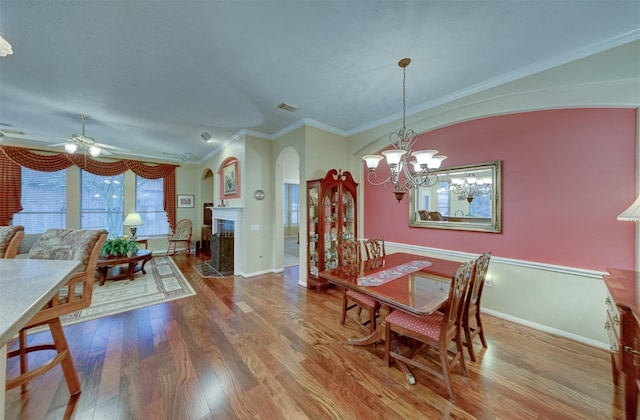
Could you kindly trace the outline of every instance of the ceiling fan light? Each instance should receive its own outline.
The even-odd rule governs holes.
[[[89,153],[90,153],[92,157],[96,157],[100,155],[101,154],[101,150],[99,147],[95,146],[91,146],[90,148],[89,146]]]
[[[12,47],[10,43],[8,42],[0,36],[0,57],[5,57],[8,55],[12,55],[13,53]]]
[[[71,154],[75,153],[78,147],[77,144],[71,142],[67,142],[64,147],[66,152]]]

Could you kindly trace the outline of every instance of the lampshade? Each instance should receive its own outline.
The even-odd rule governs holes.
[[[640,196],[638,196],[632,205],[629,207],[619,215],[618,214],[617,220],[622,221],[633,221],[637,222],[640,221]]]
[[[123,225],[127,226],[131,226],[135,225],[135,226],[144,224],[143,223],[143,221],[138,213],[132,212],[127,215],[123,223]]]
[[[386,158],[389,165],[397,165],[400,163],[402,156],[406,154],[407,152],[406,150],[394,149],[392,150],[388,150],[381,152]]]
[[[363,160],[365,160],[366,164],[369,169],[374,169],[378,167],[379,161],[383,159],[383,157],[378,155],[367,155],[363,156]]]
[[[428,165],[433,156],[437,155],[438,151],[436,150],[423,150],[419,151],[416,151],[411,153],[412,155],[416,157],[417,162],[421,165]]]

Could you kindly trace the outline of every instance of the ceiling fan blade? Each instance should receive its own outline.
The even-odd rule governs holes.
[[[132,150],[124,148],[123,148],[102,143],[95,143],[95,145],[105,149],[111,149],[115,150],[124,151],[130,152]]]
[[[55,141],[66,140],[63,138],[37,135],[24,132],[23,131],[13,130],[0,129],[0,137],[4,137],[8,139],[20,141],[26,141],[42,143],[50,143]]]

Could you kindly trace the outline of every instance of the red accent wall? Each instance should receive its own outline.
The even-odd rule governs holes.
[[[399,205],[390,190],[361,182],[364,189],[364,237],[383,236],[386,241],[475,253],[492,251],[495,256],[572,267],[604,271],[608,267],[635,268],[635,223],[616,221],[617,216],[634,201],[636,193],[636,109],[564,109],[539,111],[489,117],[465,122],[421,134],[414,150],[436,149],[449,158],[443,162],[443,167],[499,160],[503,160],[503,220],[502,233],[469,232],[408,227],[408,194]],[[386,170],[386,164],[382,162],[380,168]],[[366,168],[363,161],[364,180]]]

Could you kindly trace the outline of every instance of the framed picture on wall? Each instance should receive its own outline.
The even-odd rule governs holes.
[[[184,195],[178,194],[177,197],[177,207],[180,208],[193,208],[194,206],[194,195]]]
[[[227,165],[223,169],[223,173],[224,185],[223,194],[226,195],[237,194],[237,181],[238,177],[237,170],[237,161],[233,161]]]

